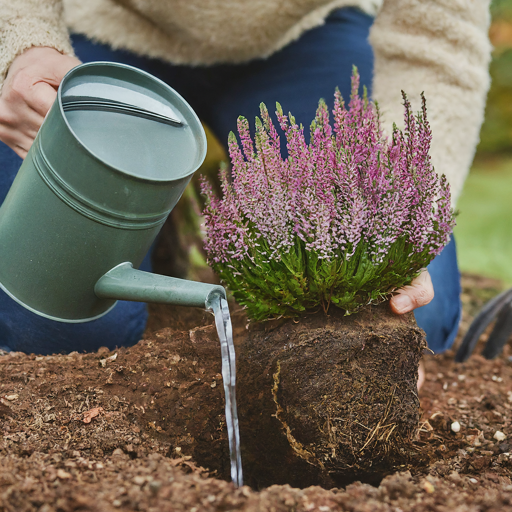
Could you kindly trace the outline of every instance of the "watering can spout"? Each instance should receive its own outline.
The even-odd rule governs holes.
[[[226,292],[222,286],[197,282],[159,275],[134,269],[132,264],[127,261],[116,266],[101,277],[96,283],[94,291],[98,298],[107,299],[162,303],[186,306],[194,306],[209,309],[212,300],[216,295],[226,299]]]

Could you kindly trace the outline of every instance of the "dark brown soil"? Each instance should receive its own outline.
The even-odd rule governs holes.
[[[154,307],[147,338],[133,348],[114,351],[100,350],[97,354],[40,357],[17,354],[0,355],[0,511],[38,511],[42,512],[83,510],[206,511],[244,510],[347,511],[512,511],[512,457],[512,367],[509,347],[496,361],[487,361],[476,354],[463,366],[453,363],[453,352],[440,356],[426,356],[427,381],[420,395],[422,410],[422,426],[414,443],[419,457],[374,485],[357,483],[331,490],[313,487],[302,490],[285,485],[269,487],[258,492],[247,487],[236,490],[231,483],[216,477],[226,475],[227,443],[222,414],[223,405],[221,377],[200,365],[206,351],[219,351],[218,347],[200,342],[211,329],[211,318],[203,312]],[[481,304],[500,289],[497,282],[465,276],[463,300],[466,308],[462,331]],[[289,463],[263,446],[259,449],[271,472],[273,466],[285,466]],[[205,466],[218,468],[216,474],[206,472],[190,454],[209,452],[212,460],[200,462]],[[234,313],[237,334],[246,329],[242,313]],[[461,425],[456,434],[451,427],[455,421]]]

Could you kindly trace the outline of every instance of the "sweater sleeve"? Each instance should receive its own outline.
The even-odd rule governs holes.
[[[24,51],[34,46],[42,46],[51,47],[65,54],[74,55],[69,39],[69,35],[63,20],[63,9],[61,0],[0,0],[0,84],[2,83],[13,60]]]
[[[488,70],[491,50],[488,34],[490,19],[488,0],[384,0],[384,4],[371,30],[370,39],[375,55],[375,71],[373,85],[373,97],[379,104],[382,113],[383,127],[390,133],[393,120],[402,129],[404,114],[401,95],[402,88],[407,94],[416,112],[420,106],[420,94],[423,90],[427,100],[428,116],[433,135],[431,150],[432,161],[438,173],[446,175],[451,187],[453,205],[458,198],[473,159],[484,115],[486,96],[490,82]]]

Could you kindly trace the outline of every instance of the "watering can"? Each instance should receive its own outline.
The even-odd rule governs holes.
[[[45,119],[31,148],[0,210],[0,287],[16,301],[36,314],[61,322],[83,322],[95,319],[107,313],[119,299],[207,307],[215,296],[225,298],[225,290],[220,286],[172,278],[137,270],[163,224],[206,155],[206,137],[198,118],[184,99],[165,83],[138,69],[116,63],[97,62],[79,65],[66,75],[59,88],[57,98]]]

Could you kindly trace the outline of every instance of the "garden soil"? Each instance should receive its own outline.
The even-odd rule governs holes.
[[[137,510],[144,511],[226,511],[230,510],[351,511],[512,511],[512,368],[510,347],[497,360],[487,361],[477,354],[464,364],[453,363],[453,351],[440,356],[425,355],[426,382],[419,396],[421,404],[421,426],[409,450],[416,455],[370,483],[348,482],[330,489],[329,485],[298,488],[286,484],[235,489],[227,479],[227,440],[222,416],[223,402],[221,374],[201,364],[206,357],[219,352],[218,344],[204,342],[212,329],[212,316],[199,310],[153,306],[145,339],[134,347],[111,352],[104,348],[93,354],[39,356],[10,353],[0,357],[0,511],[36,511],[45,512]],[[499,282],[464,275],[464,316],[461,332],[466,330],[472,317],[485,301],[500,291]],[[285,469],[289,461],[263,442],[258,446],[266,465]],[[245,335],[246,321],[241,311],[234,311],[235,337]]]

